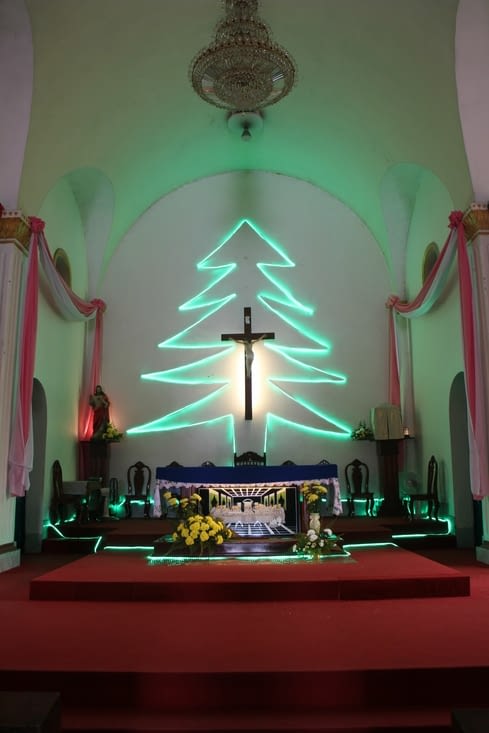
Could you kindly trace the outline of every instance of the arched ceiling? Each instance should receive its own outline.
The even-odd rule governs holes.
[[[463,209],[470,184],[458,112],[454,52],[457,0],[261,0],[258,15],[269,24],[273,39],[289,51],[298,65],[298,81],[290,96],[265,110],[263,132],[247,144],[228,130],[225,112],[206,103],[194,93],[187,77],[190,63],[195,54],[212,40],[216,23],[224,16],[223,5],[217,0],[27,0],[34,46],[34,87],[30,125],[20,198],[33,210],[59,178],[85,167],[99,170],[113,185],[114,215],[109,241],[109,251],[146,208],[169,191],[199,178],[236,169],[257,169],[277,172],[311,181],[344,201],[364,220],[385,250],[388,241],[380,196],[381,182],[391,166],[405,163],[433,171]]]

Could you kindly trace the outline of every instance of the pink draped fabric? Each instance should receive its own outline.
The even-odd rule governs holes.
[[[91,435],[91,413],[88,399],[90,394],[94,392],[95,385],[100,383],[103,333],[103,316],[106,306],[103,300],[97,299],[85,302],[74,293],[57,271],[46,241],[43,236],[39,242],[39,257],[49,285],[50,291],[62,316],[67,320],[77,321],[95,319],[95,330],[93,334],[93,340],[92,351],[88,376],[84,378],[84,384],[80,398],[78,428],[79,440],[87,440]]]
[[[87,320],[95,317],[95,333],[89,375],[85,385],[85,394],[81,396],[79,419],[79,440],[87,439],[90,429],[90,410],[87,397],[94,389],[96,383],[100,381],[104,302],[97,299],[88,302],[83,300],[73,292],[57,272],[44,235],[44,221],[30,216],[31,238],[29,252],[25,296],[20,333],[20,345],[18,375],[18,388],[15,402],[13,428],[9,450],[9,461],[7,486],[9,494],[13,496],[23,496],[29,487],[29,474],[32,469],[32,392],[34,372],[37,330],[39,276],[38,260],[41,260],[50,290],[62,316],[69,320]],[[3,209],[0,204],[0,216]]]
[[[416,297],[410,302],[401,302],[397,296],[389,296],[386,305],[389,309],[389,400],[394,404],[400,405],[400,385],[395,312],[407,318],[420,316],[429,311],[438,298],[442,290],[455,255],[457,252],[461,308],[462,330],[466,391],[469,416],[469,437],[471,488],[473,497],[480,500],[489,494],[489,468],[485,446],[485,428],[483,416],[476,406],[483,404],[481,364],[475,332],[475,322],[471,274],[463,223],[463,212],[455,211],[450,214],[449,221],[450,233],[432,271]]]
[[[8,489],[12,496],[23,496],[29,485],[29,473],[32,469],[33,453],[31,422],[31,409],[37,330],[38,292],[38,268],[37,241],[44,228],[44,222],[31,216],[29,220],[32,234],[29,254],[22,327],[20,337],[20,370],[18,378],[17,398],[15,405],[13,432],[9,449]]]

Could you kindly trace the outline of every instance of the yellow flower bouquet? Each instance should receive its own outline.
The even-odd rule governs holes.
[[[103,440],[110,442],[119,442],[123,436],[123,433],[118,430],[112,422],[108,422],[105,430],[102,435]]]
[[[222,545],[225,540],[229,539],[233,536],[233,532],[222,522],[209,515],[204,516],[198,514],[194,514],[189,516],[179,523],[172,537],[171,547],[170,551],[177,549],[183,550],[192,554],[211,554],[214,548]]]
[[[328,491],[327,487],[317,483],[310,484],[306,483],[301,488],[301,493],[306,504],[309,514],[314,513],[318,513],[320,508],[320,503],[325,496],[327,495]]]
[[[185,497],[180,499],[178,503],[178,516],[185,519],[189,517],[200,513],[201,503],[202,500],[200,495],[198,493],[194,493],[189,498]]]

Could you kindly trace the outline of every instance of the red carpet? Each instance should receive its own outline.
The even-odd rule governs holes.
[[[423,557],[396,550],[377,571],[379,579],[390,577],[409,558],[420,577],[434,569],[442,576],[470,576],[471,594],[455,597],[317,601],[297,600],[246,602],[93,602],[27,600],[27,584],[41,572],[41,583],[72,571],[79,582],[94,573],[96,555],[76,560],[65,567],[46,573],[37,560],[30,574],[26,566],[0,575],[0,624],[0,688],[60,690],[63,703],[63,724],[65,733],[155,733],[217,731],[287,731],[291,733],[351,731],[450,732],[450,711],[455,707],[485,707],[489,678],[489,569],[464,552],[453,551],[447,564],[443,552],[432,551],[433,564]],[[142,556],[118,554],[106,559],[118,566],[97,581],[102,587],[109,579],[134,581],[137,566],[147,579],[153,571],[175,571],[185,586],[185,573],[198,576],[196,565],[169,568],[147,567]],[[358,582],[368,581],[368,553],[352,562],[334,566],[334,572],[355,572]],[[257,569],[265,581],[266,565],[242,567],[244,574]],[[308,574],[322,571],[323,563],[303,566]],[[22,591],[19,576],[23,577],[26,588]]]
[[[362,599],[405,598],[468,595],[470,591],[470,579],[467,575],[392,545],[368,549],[352,548],[349,557],[334,557],[316,562],[279,562],[230,559],[222,560],[215,559],[184,563],[176,565],[157,561],[153,563],[141,554],[123,554],[108,551],[87,556],[44,575],[32,581],[30,595],[33,600],[164,601],[190,602],[211,601],[354,600]]]

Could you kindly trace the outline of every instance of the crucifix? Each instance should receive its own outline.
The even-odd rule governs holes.
[[[252,420],[252,364],[254,357],[253,344],[262,340],[275,338],[275,334],[270,332],[261,332],[253,333],[251,322],[251,307],[244,307],[244,328],[242,333],[230,333],[221,335],[221,341],[231,340],[244,345],[245,383],[245,420]]]

